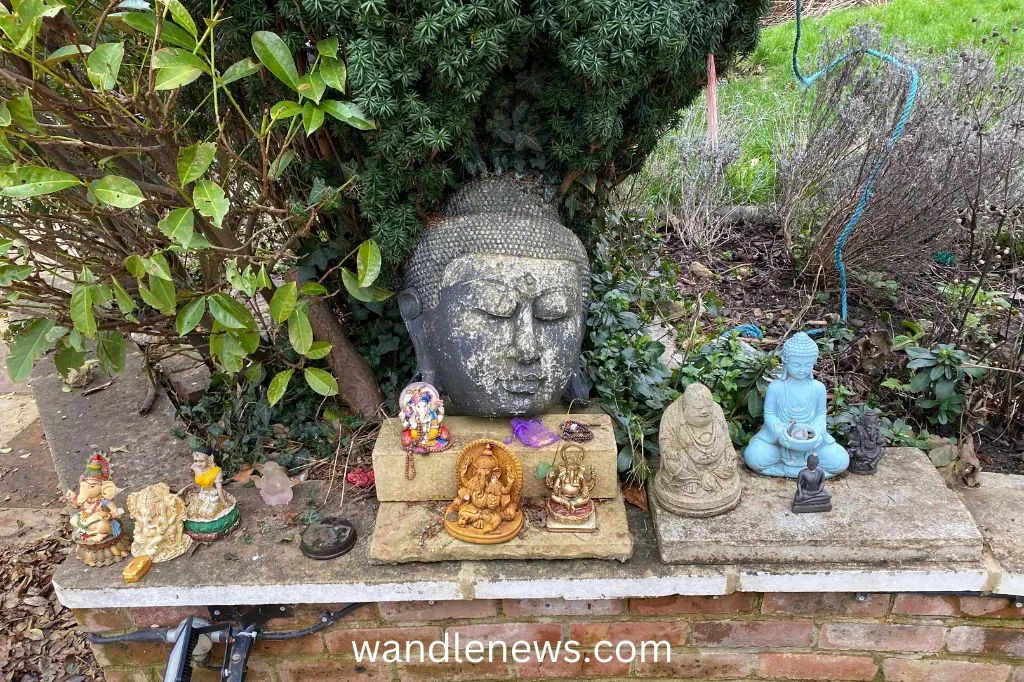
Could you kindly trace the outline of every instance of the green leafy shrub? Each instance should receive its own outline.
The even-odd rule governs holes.
[[[883,382],[884,387],[901,390],[917,396],[915,403],[927,416],[928,422],[944,425],[956,422],[963,411],[965,384],[972,379],[980,379],[988,369],[963,351],[950,344],[938,344],[931,348],[912,346],[903,350],[909,358],[907,369],[911,371],[909,382],[904,384],[897,379],[890,378]]]

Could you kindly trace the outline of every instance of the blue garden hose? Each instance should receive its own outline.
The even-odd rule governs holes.
[[[873,49],[858,48],[840,56],[820,70],[806,77],[801,74],[798,63],[798,55],[801,32],[801,0],[796,0],[796,29],[792,60],[792,66],[795,77],[805,87],[810,86],[819,78],[850,58],[858,54],[866,54],[876,57],[909,74],[910,80],[906,101],[901,114],[885,146],[868,175],[856,207],[835,243],[834,260],[840,280],[841,319],[845,322],[847,318],[847,277],[842,255],[846,243],[863,214],[870,199],[876,180],[890,153],[904,133],[904,129],[911,115],[917,96],[920,78],[917,69],[892,56]]]

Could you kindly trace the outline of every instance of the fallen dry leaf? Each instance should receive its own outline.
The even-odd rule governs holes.
[[[643,487],[633,484],[623,484],[621,488],[626,502],[644,511],[648,511],[648,505],[647,494]]]

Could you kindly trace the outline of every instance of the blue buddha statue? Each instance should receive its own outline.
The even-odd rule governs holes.
[[[751,469],[763,475],[796,478],[805,466],[809,452],[817,454],[820,468],[827,478],[846,471],[849,464],[849,454],[826,430],[827,399],[825,386],[811,376],[818,356],[817,344],[805,333],[799,332],[786,341],[782,348],[783,372],[781,378],[771,381],[768,387],[763,411],[764,425],[744,450],[744,460]]]

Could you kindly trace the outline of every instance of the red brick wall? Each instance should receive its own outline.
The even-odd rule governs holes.
[[[564,678],[671,678],[749,680],[849,680],[911,682],[1024,682],[1024,610],[1003,598],[873,594],[858,602],[852,594],[736,594],[720,597],[666,597],[650,599],[578,601],[530,600],[386,603],[368,605],[327,630],[300,640],[259,643],[251,660],[249,680],[275,682],[469,680]],[[357,664],[352,655],[352,642],[383,640],[432,642],[445,634],[466,639],[551,642],[577,640],[583,654],[598,641],[668,640],[672,647],[671,661],[619,663],[539,663]],[[94,646],[110,682],[158,682],[169,645],[130,645]],[[85,632],[113,632],[140,627],[176,625],[187,614],[205,615],[204,609],[164,608],[152,609],[82,610],[75,613]],[[272,629],[295,629],[314,623],[321,607],[299,606],[293,619],[272,621]],[[217,680],[216,671],[197,671],[193,680]]]

